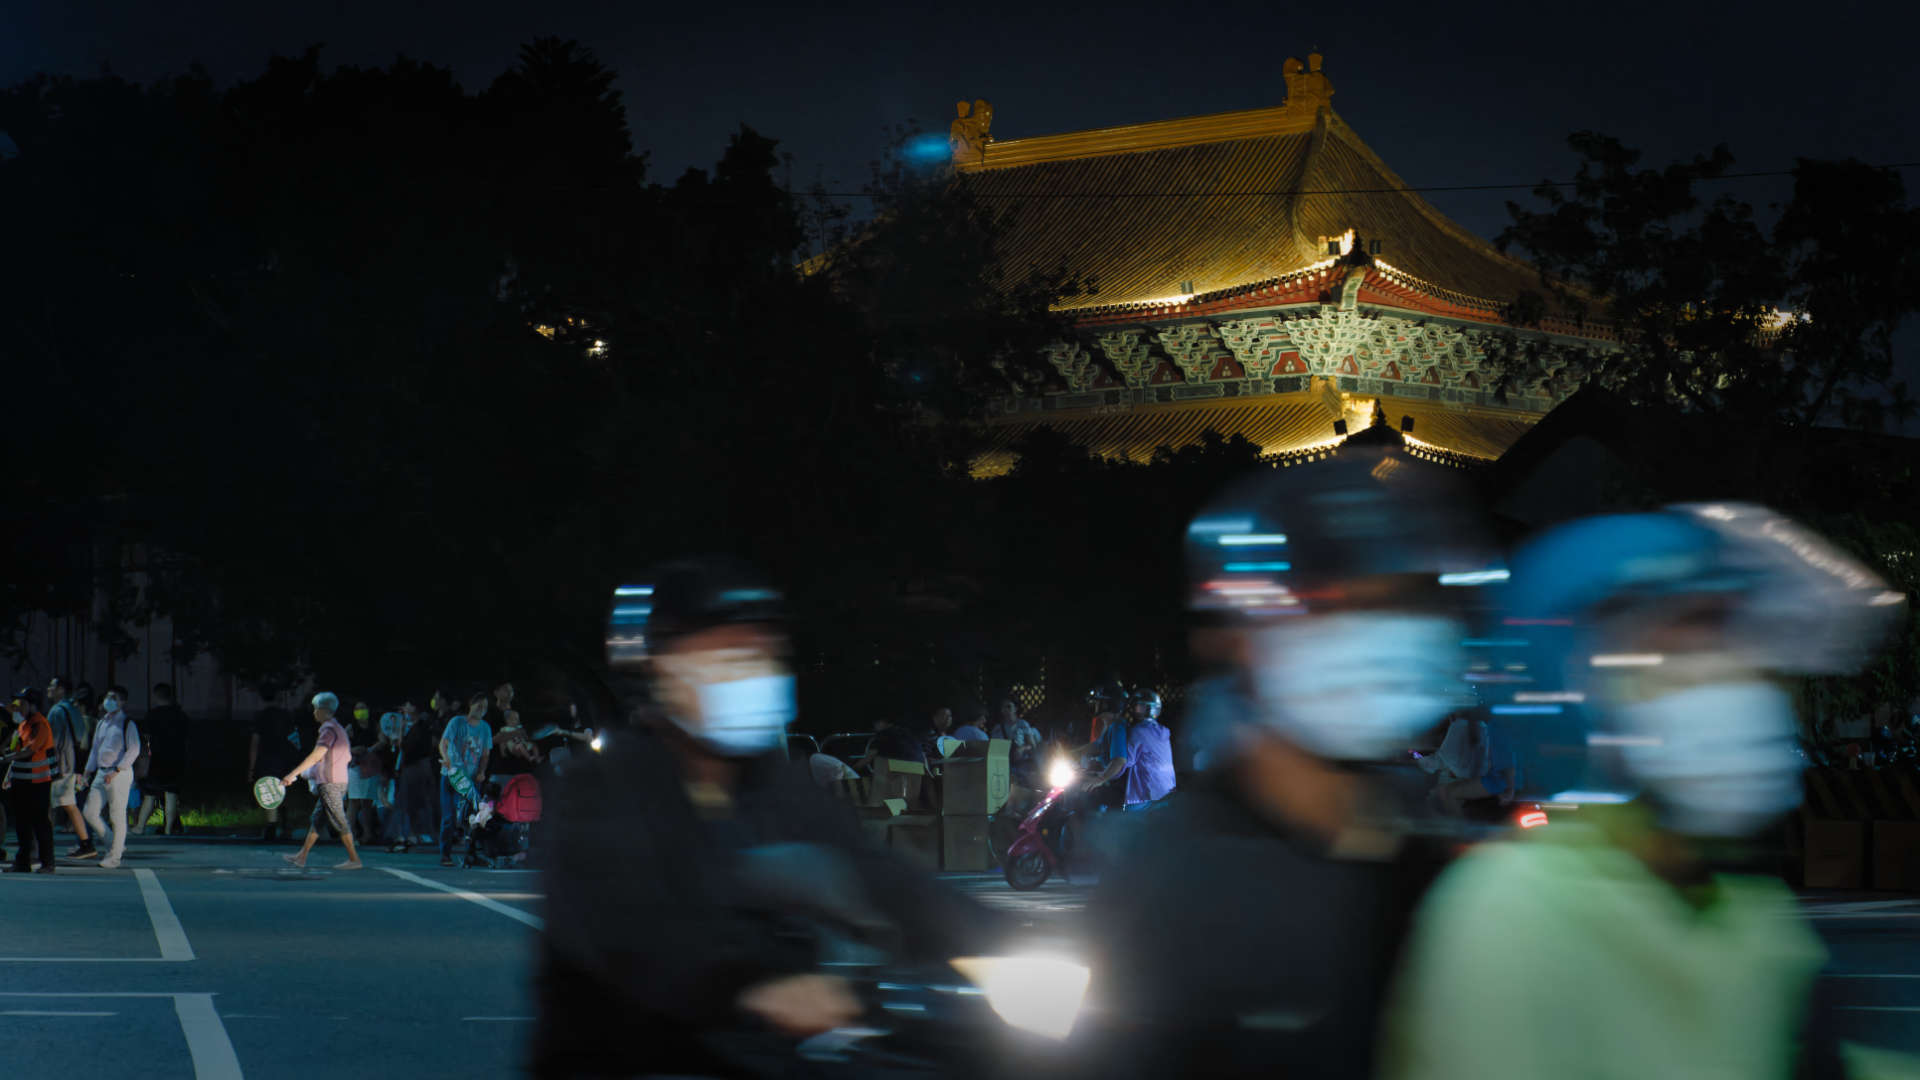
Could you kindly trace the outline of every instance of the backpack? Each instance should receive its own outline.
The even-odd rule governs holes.
[[[510,822],[531,822],[540,820],[542,810],[540,789],[532,773],[512,776],[502,787],[495,808],[500,817]]]
[[[143,735],[141,739],[142,746],[133,767],[133,774],[136,780],[143,780],[148,777],[151,761],[151,740]],[[138,736],[140,733],[138,728],[128,716],[123,722],[123,741],[127,730],[131,729]]]

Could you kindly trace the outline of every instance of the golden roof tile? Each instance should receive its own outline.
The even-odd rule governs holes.
[[[1197,444],[1208,429],[1227,437],[1240,434],[1260,447],[1264,457],[1290,453],[1335,443],[1334,419],[1318,394],[1302,392],[1225,401],[1150,406],[1119,411],[1069,410],[1027,414],[990,422],[988,447],[971,464],[972,475],[984,478],[1009,472],[1017,460],[1015,444],[1039,428],[1050,427],[1100,457],[1145,462],[1162,446],[1178,449]],[[1452,454],[1480,460],[1494,460],[1538,420],[1537,414],[1384,396],[1378,400],[1390,427],[1399,431],[1402,416],[1414,417],[1413,439]]]
[[[1382,261],[1438,287],[1499,304],[1539,285],[1534,271],[1451,221],[1415,193],[1330,109],[1331,90],[1314,57],[1311,67],[1288,61],[1289,102],[1283,106],[1004,141],[990,138],[991,105],[965,105],[955,126],[956,166],[985,206],[1012,210],[1013,227],[1001,253],[1004,263],[1015,272],[1064,266],[1098,285],[1098,292],[1070,306],[1102,309],[1215,292],[1287,275],[1328,258],[1327,241],[1354,229],[1363,243],[1380,242]]]

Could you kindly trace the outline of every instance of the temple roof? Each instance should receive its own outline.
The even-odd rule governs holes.
[[[983,102],[963,107],[951,135],[956,166],[985,205],[1013,210],[1014,224],[1001,256],[1010,270],[1066,268],[1096,280],[1098,293],[1072,302],[1071,308],[1107,308],[1212,293],[1293,274],[1329,260],[1328,243],[1354,230],[1361,244],[1379,243],[1378,261],[1432,289],[1500,304],[1540,285],[1534,271],[1451,221],[1418,196],[1330,108],[1332,89],[1314,56],[1310,66],[1287,62],[1288,99],[1283,106],[996,142],[987,131],[992,109]]]
[[[1303,392],[1224,401],[1188,403],[1122,411],[1064,410],[1021,414],[990,422],[988,448],[972,462],[971,473],[980,478],[1008,472],[1017,459],[1016,444],[1040,427],[1052,428],[1096,456],[1145,462],[1163,445],[1175,449],[1197,444],[1208,429],[1227,436],[1243,435],[1270,457],[1313,452],[1339,443],[1332,416],[1319,393]],[[1413,419],[1410,446],[1456,460],[1485,462],[1498,458],[1539,419],[1539,414],[1394,397],[1376,399],[1389,427],[1400,431],[1404,417]],[[1354,432],[1362,428],[1373,401],[1362,401],[1347,419]]]

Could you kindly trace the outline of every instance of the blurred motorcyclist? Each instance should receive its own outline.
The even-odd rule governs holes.
[[[1778,880],[1727,872],[1745,850],[1740,842],[1779,822],[1802,796],[1793,701],[1776,673],[1841,673],[1857,666],[1904,600],[1849,556],[1771,510],[1725,503],[1596,518],[1557,528],[1528,545],[1513,559],[1509,614],[1521,626],[1573,625],[1556,644],[1566,694],[1588,707],[1595,769],[1580,810],[1514,843],[1483,846],[1448,869],[1420,914],[1390,1022],[1382,1075],[1393,1080],[1510,1076],[1645,1077],[1834,1075],[1840,1067],[1834,1042],[1806,1020],[1824,949]],[[1593,805],[1614,793],[1635,794],[1626,805]]]
[[[1438,575],[1487,566],[1470,497],[1457,490],[1452,475],[1391,449],[1350,447],[1330,462],[1287,472],[1263,471],[1223,493],[1188,528],[1191,605],[1234,686],[1213,688],[1207,766],[1163,812],[1147,816],[1133,849],[1102,879],[1088,913],[1110,947],[1098,955],[1095,986],[1104,1004],[1098,1069],[1108,1076],[1366,1076],[1383,989],[1412,900],[1434,869],[1406,832],[1387,773],[1367,764],[1389,760],[1457,704],[1465,665],[1457,594]]]
[[[749,568],[726,559],[673,563],[617,592],[608,643],[610,667],[633,678],[622,688],[627,700],[641,699],[638,729],[612,731],[602,751],[568,772],[547,831],[549,909],[533,1070],[538,1075],[660,1075],[726,1077],[751,1074],[728,1049],[741,1031],[756,1043],[815,1035],[855,1019],[861,1007],[846,984],[817,965],[819,942],[790,911],[772,910],[742,868],[770,845],[806,844],[851,867],[868,905],[893,926],[902,959],[934,961],[975,953],[1000,927],[983,910],[940,887],[927,874],[865,849],[851,815],[787,763],[783,740],[796,703],[780,596]]]

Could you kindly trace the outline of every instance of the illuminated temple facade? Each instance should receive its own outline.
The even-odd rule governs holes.
[[[1076,332],[1049,351],[1057,381],[1042,394],[998,402],[991,420],[992,447],[972,464],[976,475],[991,476],[1012,466],[1015,443],[1038,426],[1052,427],[1102,456],[1145,460],[1159,447],[1191,445],[1206,430],[1243,435],[1279,461],[1318,456],[1367,426],[1377,409],[1416,455],[1463,466],[1496,458],[1576,385],[1568,371],[1555,371],[1496,402],[1488,343],[1511,333],[1510,306],[1523,291],[1541,292],[1536,272],[1446,218],[1407,186],[1331,108],[1332,87],[1317,56],[1285,62],[1286,103],[1275,107],[1004,141],[994,140],[988,103],[962,104],[949,134],[954,163],[986,205],[1015,211],[1000,258],[1008,272],[1061,267],[1096,284],[1097,294],[1061,303]],[[1572,354],[1612,347],[1605,327],[1549,317],[1523,330]]]

